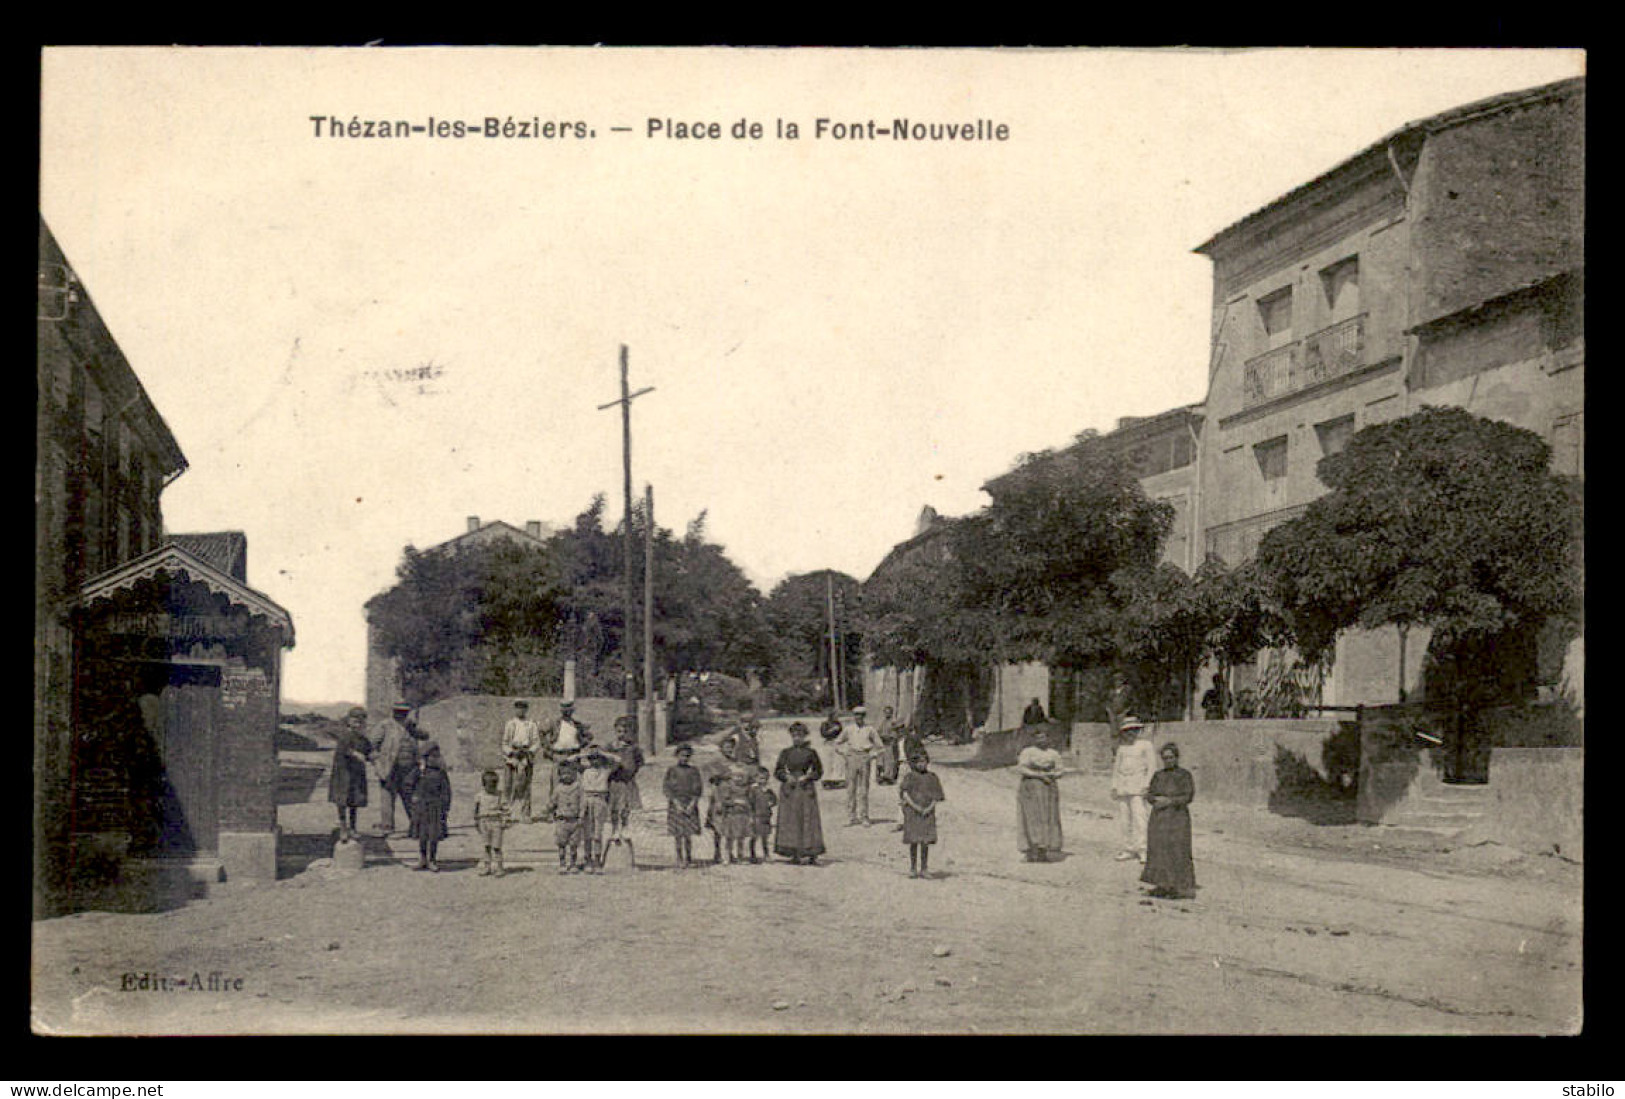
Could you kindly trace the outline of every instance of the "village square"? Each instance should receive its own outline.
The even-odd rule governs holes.
[[[360,550],[368,521],[335,526],[296,556],[250,549],[252,500],[240,529],[174,530],[166,489],[224,468],[231,440],[185,450],[126,335],[40,211],[32,1019],[37,1034],[895,1034],[1570,1035],[1584,1028],[1584,76],[1505,90],[1412,119],[1185,244],[1211,274],[1205,389],[1045,449],[1015,441],[975,475],[977,504],[950,513],[910,499],[888,504],[905,532],[860,569],[802,564],[763,584],[742,550],[715,535],[729,507],[667,505],[655,467],[679,446],[720,501],[745,478],[789,540],[812,539],[820,497],[793,487],[831,467],[857,482],[893,461],[890,416],[858,443],[780,449],[748,470],[710,439],[751,435],[659,412],[694,384],[648,383],[654,340],[618,342],[592,375],[597,403],[548,411],[552,433],[509,430],[501,397],[480,397],[477,420],[427,410],[462,383],[455,362],[352,372],[330,400],[378,399],[330,464],[294,457],[264,467],[332,487],[326,508],[365,508],[377,485],[405,501],[367,555],[370,590],[298,588],[298,577]],[[572,503],[483,518],[473,435],[512,440],[513,466],[536,478],[588,433],[615,439]],[[237,436],[318,413],[301,374],[316,354],[302,335]],[[416,502],[401,437],[467,490],[465,508]],[[990,147],[1020,143],[1021,125],[975,114]],[[785,406],[819,387],[777,379]],[[492,327],[525,324],[492,305]]]

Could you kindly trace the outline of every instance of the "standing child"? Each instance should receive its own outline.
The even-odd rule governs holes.
[[[644,756],[637,744],[637,731],[632,717],[624,715],[616,719],[617,741],[612,750],[618,758],[610,773],[609,800],[611,831],[610,844],[621,844],[625,838],[632,810],[643,809],[636,776],[644,763]]]
[[[583,803],[583,795],[575,765],[567,761],[557,766],[556,783],[550,796],[548,810],[555,823],[555,839],[558,850],[559,875],[581,871],[578,861]]]
[[[446,821],[452,799],[452,792],[448,773],[439,747],[431,742],[426,749],[422,763],[422,769],[413,798],[413,826],[420,845],[420,862],[416,869],[439,872],[436,856],[439,841],[447,837],[448,831]]]
[[[754,769],[736,761],[730,768],[719,791],[717,811],[719,831],[726,843],[727,859],[730,864],[744,861],[747,842],[753,833],[753,817],[750,790],[754,780]]]
[[[771,774],[766,767],[757,766],[755,779],[750,788],[750,802],[753,824],[749,848],[751,864],[760,864],[769,850],[773,827],[773,812],[777,802],[777,797],[770,787]],[[762,855],[758,857],[756,844],[760,839]]]
[[[474,810],[476,828],[484,843],[485,856],[479,871],[480,876],[493,875],[499,877],[504,876],[502,849],[503,836],[507,821],[507,806],[499,791],[499,776],[495,770],[487,770],[482,775],[482,792],[476,795]]]
[[[582,774],[580,783],[582,791],[581,831],[586,871],[592,874],[603,873],[604,827],[610,816],[609,791],[611,771],[617,761],[595,746],[589,746],[582,751],[587,768]]]
[[[910,878],[929,878],[928,864],[929,847],[937,841],[935,809],[945,798],[938,776],[928,771],[929,757],[922,751],[909,758],[910,773],[903,777],[899,786],[903,817],[903,840],[909,847],[911,869]]]
[[[668,801],[668,831],[674,840],[676,863],[679,868],[693,867],[692,840],[702,830],[699,803],[704,790],[704,781],[700,772],[692,765],[693,747],[685,742],[676,749],[677,763],[667,771],[663,780],[663,792]]]
[[[722,758],[708,764],[704,772],[706,784],[709,790],[704,817],[704,827],[711,832],[713,839],[713,864],[720,864],[722,860],[723,824],[721,810],[725,797],[725,789],[735,759],[736,745],[734,740],[726,738],[717,745]]]

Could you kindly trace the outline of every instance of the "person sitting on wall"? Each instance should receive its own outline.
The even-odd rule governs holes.
[[[1226,715],[1227,692],[1222,673],[1215,673],[1212,678],[1212,686],[1202,695],[1201,706],[1205,720],[1223,720]]]

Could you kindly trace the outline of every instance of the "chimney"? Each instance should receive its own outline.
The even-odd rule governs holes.
[[[474,532],[480,529],[480,521],[478,516],[468,516],[467,521],[467,529],[469,533]]]
[[[525,523],[526,534],[538,540],[542,540],[543,535],[542,530],[542,524],[540,521],[532,520]]]

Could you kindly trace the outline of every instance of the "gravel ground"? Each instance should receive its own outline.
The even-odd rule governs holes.
[[[370,839],[363,871],[337,871],[327,858],[326,750],[284,752],[286,878],[271,885],[221,884],[205,899],[162,913],[85,912],[33,924],[33,1025],[42,1034],[111,1034],[627,1032],[648,1033],[1558,1034],[1581,1027],[1581,867],[1553,857],[1521,855],[1492,845],[1462,848],[1425,833],[1329,824],[1199,801],[1193,807],[1198,899],[1158,902],[1143,897],[1136,864],[1115,862],[1116,830],[1103,777],[1080,773],[1061,780],[1067,855],[1059,863],[1024,864],[1015,849],[1013,773],[974,767],[970,748],[932,746],[946,794],[930,880],[909,879],[894,787],[873,787],[873,827],[845,827],[845,790],[821,794],[828,858],[817,868],[775,862],[676,871],[658,789],[668,758],[643,771],[644,810],[633,829],[637,868],[613,867],[603,876],[558,876],[550,825],[521,825],[508,832],[508,877],[477,876],[478,840],[469,821],[476,776],[454,774],[458,799],[439,874],[414,872],[415,843]],[[242,980],[228,991],[123,991],[128,973]],[[765,723],[765,758],[786,743],[786,719]]]

